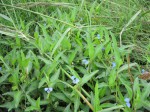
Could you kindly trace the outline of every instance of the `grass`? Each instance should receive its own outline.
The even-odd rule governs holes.
[[[150,111],[150,83],[149,85],[150,73],[149,69],[150,67],[150,24],[150,11],[149,6],[150,2],[147,0],[94,0],[64,0],[60,1],[56,0],[51,1],[51,0],[44,1],[36,0],[8,0],[10,1],[1,0],[0,3],[0,81],[0,111],[22,112],[26,111],[47,112],[113,112],[146,112]],[[130,101],[126,101],[127,97]]]

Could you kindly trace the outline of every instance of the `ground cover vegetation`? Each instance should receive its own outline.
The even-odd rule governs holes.
[[[0,111],[4,112],[8,111],[13,112],[33,112],[104,112],[146,112],[150,111],[150,85],[149,81],[150,75],[150,6],[150,0],[0,0]]]

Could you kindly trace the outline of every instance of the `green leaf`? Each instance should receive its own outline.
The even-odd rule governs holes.
[[[72,112],[70,108],[71,103],[69,104],[68,104],[66,108],[65,108],[63,112]]]
[[[112,45],[115,58],[115,62],[117,63],[117,67],[118,67],[123,63],[120,57],[119,48],[117,47],[117,43],[116,38],[113,33],[110,32],[112,39],[112,43],[113,41]]]
[[[68,103],[70,102],[70,99],[63,93],[57,92],[54,94],[52,95],[56,97],[56,98],[65,102]]]
[[[72,68],[69,66],[66,67],[70,70],[71,74],[72,75],[79,79],[80,80],[81,79],[77,72]]]
[[[134,106],[139,105],[140,105],[141,95],[140,87],[139,82],[138,76],[134,81],[133,90],[135,98],[134,99],[134,104],[133,102]]]
[[[71,44],[69,39],[68,38],[64,38],[62,42],[61,47],[64,49],[70,50],[71,48]]]
[[[97,70],[89,74],[85,74],[83,78],[82,79],[80,85],[81,83],[81,86],[88,82],[93,76],[97,74],[99,70]]]
[[[68,56],[67,56],[63,54],[61,56],[62,61],[68,64],[69,64],[68,60]]]
[[[141,12],[143,10],[139,10],[136,14],[132,16],[132,18],[128,21],[127,25],[126,23],[125,25],[121,31],[120,34],[120,45],[122,45],[122,41],[121,43],[122,39],[122,34],[126,29],[138,16]]]
[[[18,108],[20,101],[22,97],[22,92],[20,91],[16,91],[12,92],[8,92],[3,94],[4,95],[8,95],[12,97],[13,97],[13,101],[12,101],[14,105],[13,107],[11,106],[13,108]],[[7,105],[9,105],[9,103],[4,104]]]
[[[108,57],[109,53],[111,49],[111,42],[108,42],[108,43],[105,48],[105,57]]]
[[[102,97],[100,102],[103,103],[107,102],[107,101],[115,99],[115,96],[114,95],[110,95],[108,96],[104,96],[103,99]]]
[[[105,39],[108,43],[110,40],[110,38],[108,30],[106,28],[102,28],[104,32]]]
[[[49,64],[53,63],[49,60],[41,56],[38,56],[38,59],[42,60],[43,62],[47,64]]]
[[[68,28],[62,35],[60,39],[58,41],[54,47],[52,51],[51,56],[53,56],[53,55],[56,51],[57,49],[60,45],[63,40],[68,32],[69,32],[71,28]]]
[[[138,76],[134,81],[133,90],[135,94],[139,89],[140,91],[139,85],[139,81]]]
[[[77,53],[78,49],[79,48],[75,49],[75,51],[71,52],[70,56],[69,54],[69,59],[68,60],[70,65],[72,63]]]
[[[48,75],[46,76],[50,76],[51,73],[57,68],[58,62],[59,61],[55,62],[57,61],[53,61],[52,64],[45,65],[43,70],[41,71],[43,71]]]
[[[15,108],[13,100],[12,102],[7,102],[3,104],[0,105],[0,107],[7,108],[8,108],[8,111],[13,110],[11,109]]]
[[[16,91],[14,94],[14,100],[15,108],[18,108],[20,101],[22,97],[22,92],[20,91]]]
[[[57,70],[57,71],[50,79],[51,82],[56,82],[56,80],[58,80],[60,73],[60,69]]]
[[[30,111],[28,112],[35,110],[37,110],[37,108],[33,106],[30,106],[26,108],[25,111]]]
[[[1,63],[5,63],[4,64],[7,69],[11,69],[9,67],[5,62],[2,56],[0,54],[0,60],[3,62]]]
[[[132,17],[128,22],[123,28],[121,32],[121,34],[125,31],[128,26],[132,23],[141,12],[141,10],[140,10],[133,16]]]
[[[0,12],[0,17],[1,17],[8,21],[13,22],[13,20],[7,16],[1,13]]]
[[[144,88],[142,92],[142,95],[141,96],[143,100],[145,100],[149,97],[150,93],[150,83],[147,83]]]
[[[150,111],[150,101],[143,101],[142,104],[143,102],[143,107],[149,111]]]
[[[40,81],[38,87],[39,88],[41,88],[44,84],[46,82],[46,78],[44,76]]]
[[[18,86],[19,82],[19,65],[17,68],[12,71],[12,74],[10,78],[9,76],[9,82],[13,83],[15,86]]]
[[[94,104],[94,112],[97,112],[99,108],[100,103],[99,96],[99,94],[98,83],[97,81],[95,87],[95,91]]]
[[[29,74],[32,69],[32,62],[30,61],[29,60],[28,64],[25,69],[26,69],[26,73]]]
[[[30,95],[26,95],[27,98],[31,105],[31,106],[36,107],[36,101],[29,96]]]
[[[47,32],[45,26],[42,25],[38,23],[42,30],[43,34],[45,38],[50,38],[50,36]]]
[[[108,78],[109,85],[110,87],[115,85],[116,81],[116,72],[114,68],[110,73],[109,76],[109,80]]]
[[[93,44],[90,36],[89,36],[85,39],[87,40],[88,48],[89,56],[91,60],[94,56],[94,50],[95,52],[94,47],[94,45]]]
[[[78,112],[79,107],[81,103],[80,100],[80,98],[78,94],[76,94],[74,100],[74,112]]]
[[[102,49],[104,46],[105,45],[109,42],[106,41],[102,44],[98,45],[95,49],[95,53],[93,57],[92,58],[93,61],[97,56],[102,57]]]
[[[40,109],[40,97],[39,97],[36,102],[36,107]]]
[[[123,78],[119,77],[119,78],[121,82],[125,87],[127,90],[129,97],[132,98],[132,93],[133,95],[132,89],[129,85],[129,82],[124,80]]]
[[[28,94],[38,88],[39,81],[37,80],[35,81],[33,81],[29,86],[26,93]]]
[[[100,112],[112,112],[113,110],[120,109],[124,107],[123,105],[117,105],[119,106],[115,106],[101,110],[102,111],[97,111]]]
[[[6,74],[2,76],[0,78],[0,84],[5,81],[10,74]]]
[[[122,72],[123,71],[128,69],[128,64],[124,64],[126,65],[121,66],[118,71],[118,74]],[[134,66],[137,66],[137,63],[130,63],[129,66],[130,68]]]

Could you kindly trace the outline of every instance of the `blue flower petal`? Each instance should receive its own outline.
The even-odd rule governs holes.
[[[116,67],[116,63],[114,62],[112,62],[112,68]]]
[[[100,39],[101,38],[99,33],[98,35],[97,33],[97,39]]]
[[[140,71],[143,73],[146,71],[143,69]]]
[[[79,80],[77,77],[74,81],[73,79],[73,83],[76,84],[80,81]]]
[[[71,76],[71,79],[74,80],[75,78],[75,76]]]
[[[126,103],[127,107],[129,107],[130,109],[131,105],[130,103]]]
[[[102,50],[103,51],[106,49],[103,47]]]
[[[130,100],[129,98],[125,98],[124,100],[127,104],[128,102],[129,104]]]
[[[44,92],[45,90],[48,94],[49,93],[54,90],[52,89],[54,88],[49,87],[51,88],[44,88]]]
[[[71,77],[73,84],[77,84],[79,81],[79,79],[74,76],[71,76]]]
[[[82,64],[87,65],[89,64],[89,61],[85,59],[83,59],[82,62]]]

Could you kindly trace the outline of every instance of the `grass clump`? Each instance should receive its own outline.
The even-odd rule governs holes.
[[[137,112],[150,111],[150,104],[149,91],[150,87],[149,80],[150,74],[149,70],[150,64],[150,58],[149,19],[150,15],[148,6],[150,2],[146,0],[117,0],[85,1],[75,0],[69,1],[65,0],[57,2],[57,0],[53,1],[23,0],[22,1],[14,0],[7,1],[1,0],[0,5],[1,6],[0,13],[0,89],[0,111],[13,111],[18,112],[28,111],[47,112],[51,111],[60,112],[110,112],[114,111],[121,112]]]

